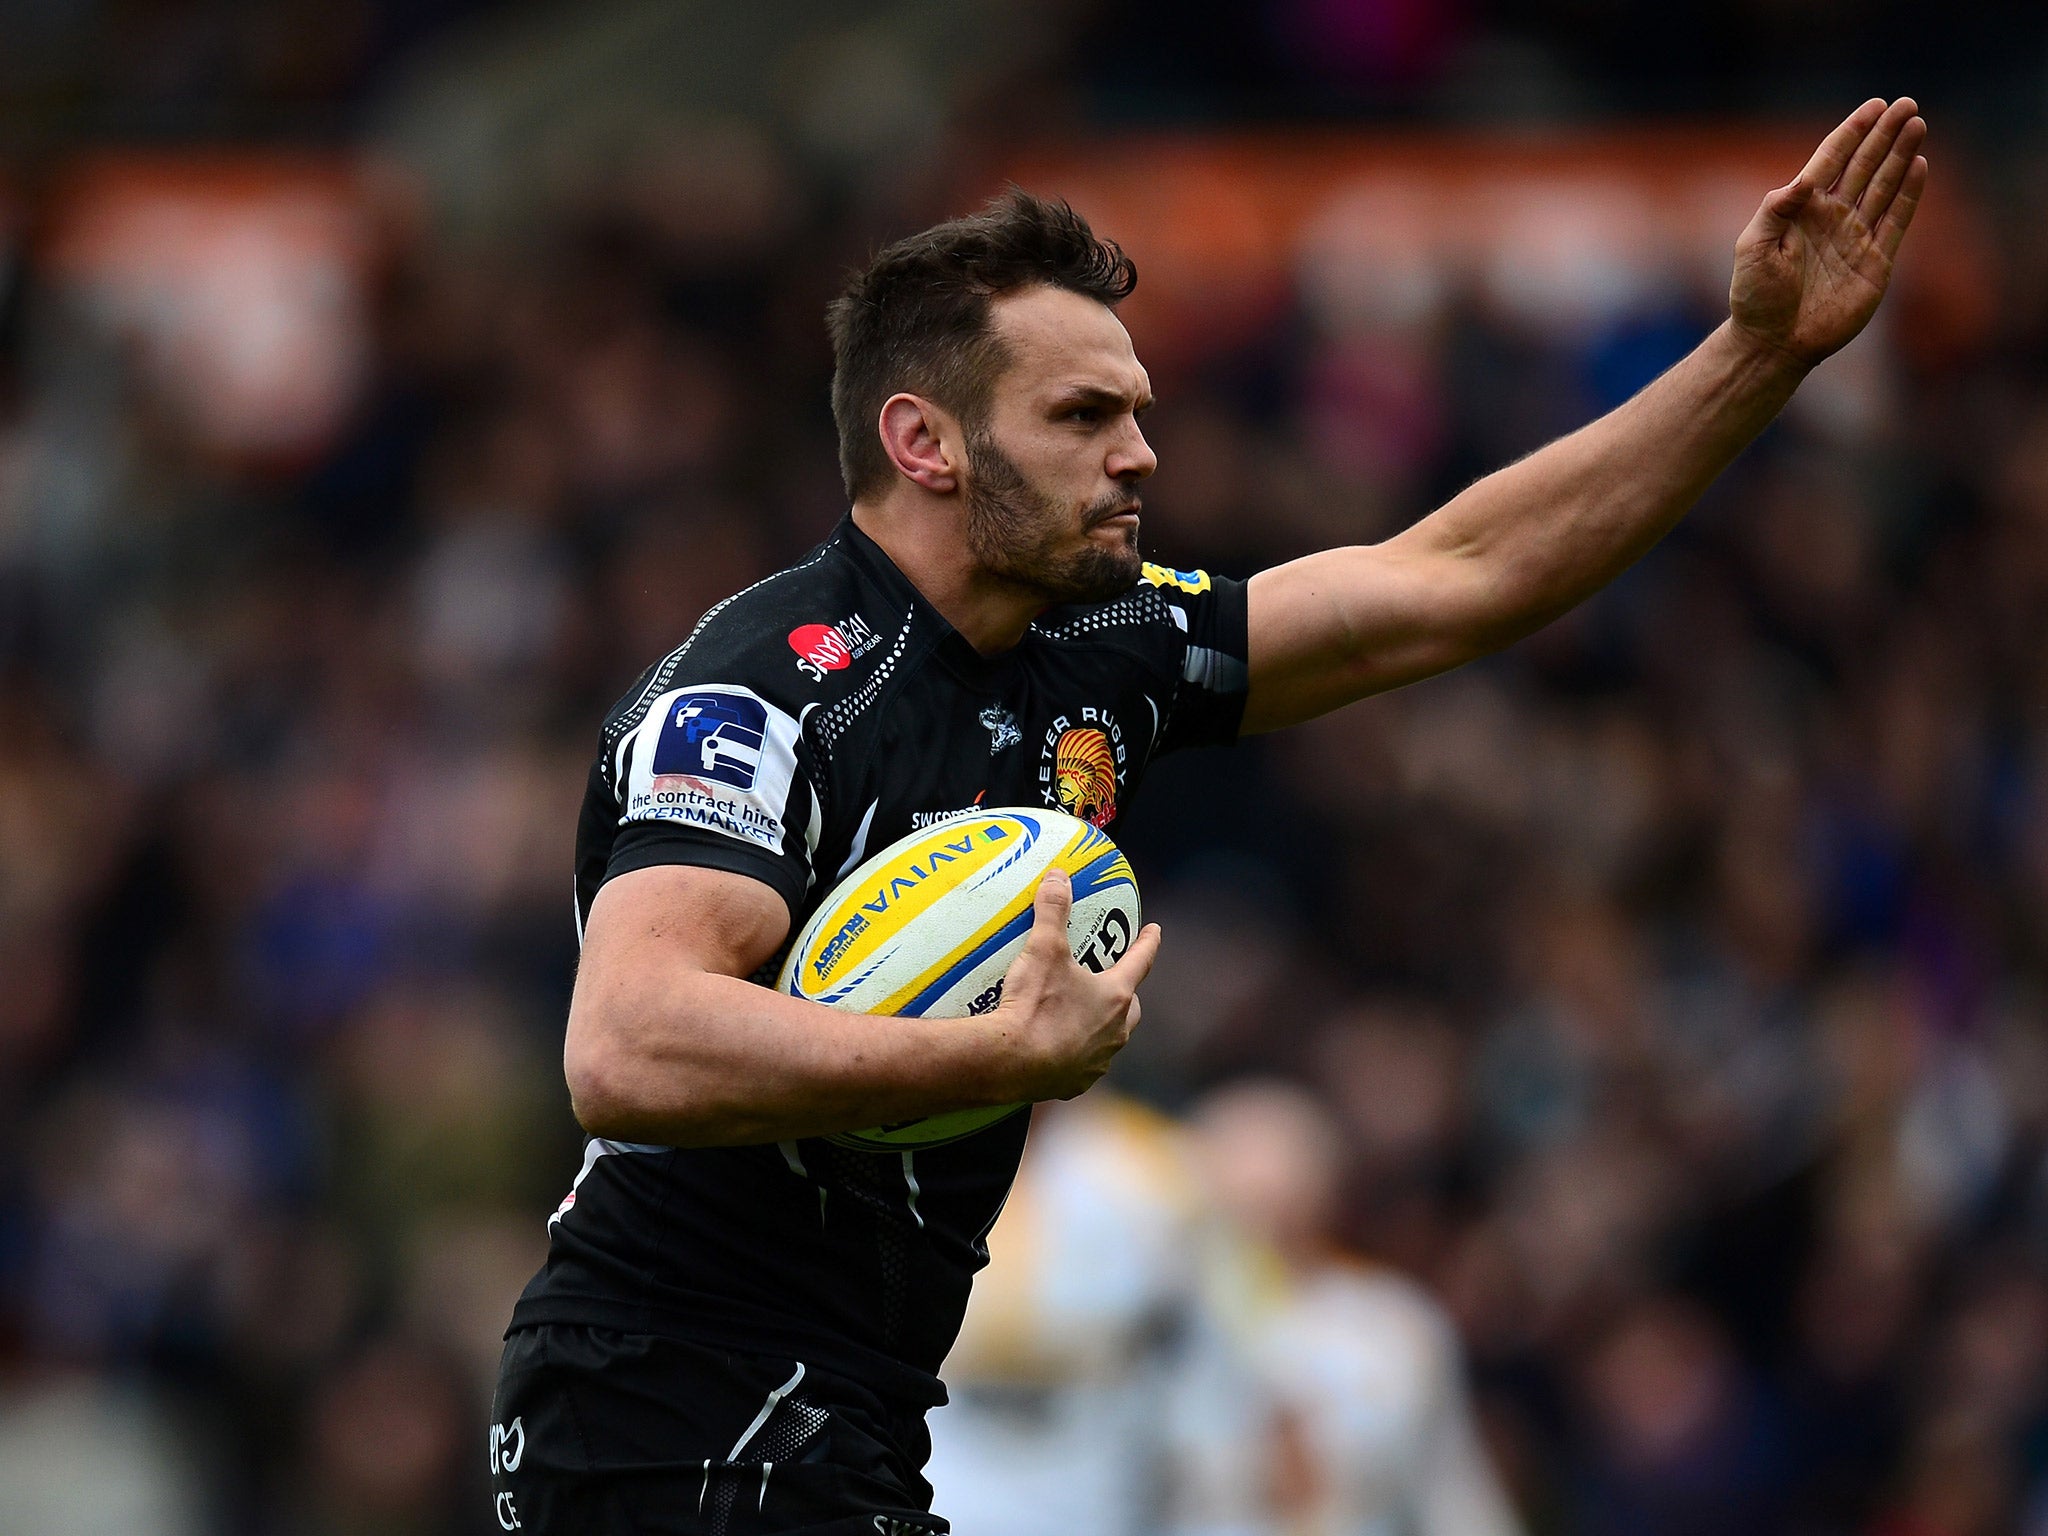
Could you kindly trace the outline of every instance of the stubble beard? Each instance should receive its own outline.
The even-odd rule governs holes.
[[[1130,589],[1142,575],[1136,527],[1123,528],[1121,542],[1108,548],[1092,538],[1078,548],[1062,548],[1075,525],[1058,504],[1035,488],[984,429],[967,434],[966,531],[970,551],[984,571],[1053,604],[1104,602]],[[1119,491],[1107,494],[1087,509],[1079,523],[1084,531],[1136,504],[1136,495]]]

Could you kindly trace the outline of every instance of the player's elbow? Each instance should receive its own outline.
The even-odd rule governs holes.
[[[636,1032],[629,1023],[580,998],[572,1007],[564,1047],[563,1066],[573,1114],[586,1133],[596,1137],[624,1140],[656,1140],[649,1132],[662,1107],[651,1101],[649,1091],[657,1076],[654,1066],[636,1046]]]
[[[630,1088],[634,1075],[623,1058],[625,1053],[592,1029],[571,1028],[565,1045],[564,1072],[574,1116],[586,1134],[602,1138],[630,1139],[629,1130],[640,1116]]]
[[[647,1090],[652,1078],[645,1062],[637,1062],[625,1053],[588,1050],[565,1053],[564,1068],[574,1117],[585,1133],[601,1139],[683,1146],[710,1144],[720,1139],[717,1119],[677,1093],[671,1072],[668,1093],[658,1098]]]
[[[1547,621],[1542,592],[1511,560],[1464,553],[1439,559],[1433,570],[1430,622],[1418,639],[1427,656],[1427,671],[1433,673],[1449,670],[1503,649]]]
[[[579,996],[571,1006],[562,1066],[575,1119],[587,1134],[605,1139],[679,1146],[706,1145],[730,1139],[727,1107],[719,1103],[714,1074],[654,1042],[663,1036],[688,1035],[688,1028],[657,1031],[648,1028],[644,1017],[630,1006]]]

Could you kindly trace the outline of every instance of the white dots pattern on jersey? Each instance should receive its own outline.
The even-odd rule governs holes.
[[[1045,638],[1057,640],[1075,638],[1111,629],[1135,627],[1164,620],[1171,622],[1169,606],[1155,588],[1140,586],[1116,600],[1093,609],[1059,626],[1050,628],[1034,624],[1033,630]]]
[[[821,760],[828,760],[836,742],[862,713],[873,704],[884,684],[905,652],[917,613],[914,606],[906,616],[892,648],[858,690],[819,714],[815,728],[815,744]]]

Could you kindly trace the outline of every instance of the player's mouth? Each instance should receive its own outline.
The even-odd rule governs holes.
[[[1138,525],[1142,504],[1136,500],[1126,506],[1108,511],[1091,520],[1089,527],[1090,531],[1097,527],[1134,528]]]

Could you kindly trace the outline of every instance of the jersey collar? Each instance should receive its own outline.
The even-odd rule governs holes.
[[[850,513],[843,516],[834,535],[857,568],[873,581],[901,611],[915,615],[915,629],[933,637],[930,652],[958,676],[971,684],[991,684],[1009,676],[1031,632],[1014,648],[995,657],[984,657],[941,615],[879,545],[856,524]]]

